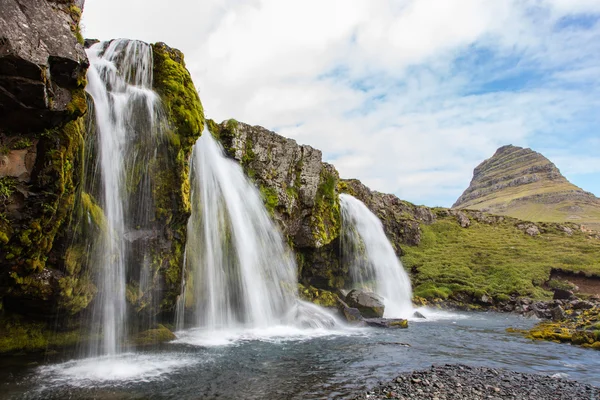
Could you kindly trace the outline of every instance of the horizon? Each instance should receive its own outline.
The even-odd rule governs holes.
[[[142,3],[132,0],[86,0],[83,14],[84,36],[104,40],[121,37],[152,42],[162,41],[182,51],[208,117],[219,122],[229,118],[266,128],[321,150],[325,161],[335,165],[342,178],[356,178],[374,190],[390,193],[416,204],[450,207],[469,185],[475,167],[493,155],[497,148],[509,144],[533,149],[553,162],[570,182],[598,197],[600,193],[600,139],[597,133],[600,120],[600,14],[600,3],[588,0],[556,0],[488,3],[480,0],[439,2],[432,1],[333,1],[323,4],[315,0],[283,3],[273,0],[210,2],[201,6],[182,0],[174,1],[168,6],[153,0]]]

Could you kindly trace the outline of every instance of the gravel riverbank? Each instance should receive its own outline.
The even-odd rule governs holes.
[[[600,388],[586,384],[561,378],[534,374],[527,374],[498,369],[447,364],[442,366],[433,366],[429,369],[402,374],[393,380],[375,387],[352,398],[353,400],[364,399],[374,400],[379,399],[427,399],[450,400],[493,399],[569,400],[573,399],[600,400]]]

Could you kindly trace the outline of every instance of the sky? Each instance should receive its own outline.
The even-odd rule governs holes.
[[[151,42],[164,42],[183,51],[207,117],[219,121],[231,118],[254,125],[259,125],[323,151],[324,160],[335,165],[342,178],[357,178],[374,190],[398,195],[401,199],[430,206],[451,206],[469,184],[474,168],[504,144],[529,147],[548,157],[571,182],[600,197],[600,0],[202,0],[86,0],[82,21],[84,37],[106,40],[123,37]]]

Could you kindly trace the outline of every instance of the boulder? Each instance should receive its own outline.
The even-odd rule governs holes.
[[[586,310],[594,308],[594,304],[593,303],[589,301],[579,300],[575,300],[571,302],[571,305],[574,310]]]
[[[553,299],[556,300],[569,300],[572,296],[573,298],[573,292],[569,290],[561,289],[555,289],[554,292]]]
[[[426,319],[426,318],[423,314],[418,311],[416,311],[413,313],[413,317],[415,318]]]
[[[467,217],[465,213],[461,212],[458,212],[456,216],[458,222],[462,228],[466,228],[470,226],[471,223],[469,218]]]
[[[344,301],[339,300],[338,311],[342,318],[351,324],[354,325],[364,326],[365,324],[362,316],[359,310],[356,308],[349,307]]]
[[[564,309],[560,306],[558,306],[550,310],[552,320],[557,322],[566,319],[566,315]]]
[[[383,303],[383,299],[375,293],[362,291],[354,289],[347,294],[345,301],[349,307],[358,309],[364,318],[382,318],[383,316],[385,307]]]
[[[176,339],[176,335],[166,327],[159,324],[155,328],[144,331],[141,332],[131,339],[131,344],[138,346],[149,346],[156,345],[161,343],[170,341]]]
[[[396,329],[404,329],[408,328],[408,321],[405,319],[398,319],[376,318],[368,318],[364,320],[367,326],[379,328]]]

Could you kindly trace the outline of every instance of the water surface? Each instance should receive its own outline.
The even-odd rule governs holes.
[[[426,368],[433,364],[456,363],[502,368],[531,373],[555,374],[600,386],[600,358],[596,351],[550,342],[533,342],[518,335],[504,332],[507,326],[526,328],[537,321],[511,315],[488,313],[440,314],[425,321],[412,321],[408,330],[357,329],[330,331],[319,329],[304,330],[284,327],[213,333],[198,330],[184,332],[176,342],[165,345],[161,349],[117,356],[39,365],[9,365],[6,359],[0,367],[0,391],[9,398],[40,399],[88,399],[156,399],[168,397],[182,399],[215,398],[275,399],[342,398],[353,392],[392,378],[402,371]]]

